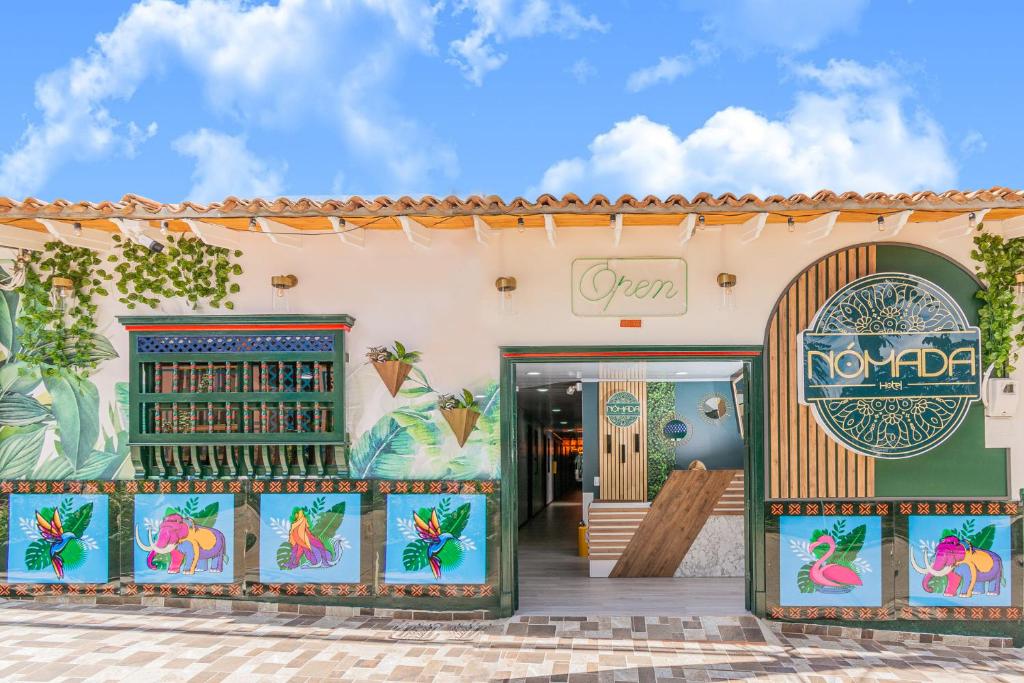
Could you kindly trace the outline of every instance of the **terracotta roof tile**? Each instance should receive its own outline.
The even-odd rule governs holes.
[[[532,201],[522,197],[505,200],[495,195],[460,197],[354,197],[320,200],[309,198],[243,199],[231,196],[222,201],[205,204],[192,202],[164,203],[129,193],[116,202],[72,202],[62,199],[46,202],[31,196],[20,201],[0,196],[0,218],[134,218],[138,219],[267,216],[315,216],[320,215],[369,216],[419,215],[428,216],[477,215],[520,215],[550,213],[600,214],[617,213],[684,213],[696,211],[714,213],[747,212],[825,211],[836,210],[879,212],[905,209],[947,211],[993,208],[1024,208],[1024,191],[1001,187],[972,191],[951,190],[941,193],[926,191],[896,194],[819,191],[810,195],[799,193],[786,197],[779,195],[767,196],[699,193],[690,198],[677,194],[662,198],[651,195],[640,198],[625,194],[614,201],[600,194],[584,199],[572,193],[559,197],[544,193]]]

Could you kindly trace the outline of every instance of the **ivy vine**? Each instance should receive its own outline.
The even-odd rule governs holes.
[[[111,274],[101,267],[101,259],[90,249],[68,245],[58,241],[45,243],[43,252],[33,252],[27,264],[25,283],[19,288],[20,306],[17,321],[21,331],[18,358],[26,363],[51,369],[66,369],[78,372],[93,368],[101,361],[116,355],[106,339],[96,333],[97,324],[95,317],[98,307],[93,298],[110,295],[104,284],[112,278]],[[54,306],[52,281],[54,277],[68,278],[72,284],[61,306]]]
[[[1024,321],[1024,311],[1015,298],[1016,273],[1024,271],[1024,238],[1004,240],[1003,236],[982,232],[983,225],[979,225],[970,257],[981,264],[976,267],[978,277],[986,286],[975,294],[983,303],[979,311],[979,322],[983,343],[983,361],[985,367],[994,366],[994,375],[1005,377],[1014,371],[1020,348],[1024,345],[1024,331],[1020,326]]]
[[[119,252],[108,257],[110,263],[117,263],[114,269],[118,276],[116,287],[120,295],[118,300],[131,310],[142,304],[154,309],[161,301],[181,297],[195,309],[201,302],[215,308],[223,306],[229,310],[235,307],[229,296],[240,291],[240,286],[230,280],[243,272],[241,266],[230,259],[242,256],[242,252],[206,244],[202,240],[171,236],[167,237],[164,251],[154,252],[132,240],[123,239],[120,235],[113,235]]]

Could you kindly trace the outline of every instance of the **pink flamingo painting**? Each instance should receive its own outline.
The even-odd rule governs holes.
[[[827,552],[815,562],[809,572],[810,579],[817,587],[819,592],[845,593],[851,591],[854,587],[862,585],[862,581],[856,572],[846,566],[835,564],[827,564],[828,559],[836,552],[836,541],[828,534],[821,536],[808,546],[811,553],[818,547],[823,544],[828,546]]]

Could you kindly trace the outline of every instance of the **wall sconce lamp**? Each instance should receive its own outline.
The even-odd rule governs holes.
[[[286,313],[290,307],[287,295],[289,290],[297,285],[298,279],[294,274],[272,276],[271,280],[271,284],[275,292],[273,299],[273,311],[284,310]]]
[[[719,273],[717,277],[717,282],[720,288],[720,309],[724,311],[732,311],[736,309],[736,302],[735,287],[737,283],[737,275],[729,273]]]
[[[74,286],[73,281],[69,278],[61,276],[54,276],[50,278],[50,300],[52,305],[62,313],[66,311],[68,301],[72,295]]]
[[[509,276],[499,276],[494,283],[499,295],[499,310],[502,315],[514,315],[516,312],[514,292],[517,288],[517,281],[515,277]]]
[[[788,232],[792,233],[795,232],[795,219],[791,216],[787,218],[787,226]]]
[[[885,231],[885,218],[883,215],[879,215],[876,220],[878,227],[879,232]]]

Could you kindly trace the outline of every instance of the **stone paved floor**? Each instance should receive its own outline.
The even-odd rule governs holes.
[[[966,646],[963,639],[943,639],[941,643],[885,642],[783,632],[751,617],[696,618],[618,617],[600,619],[532,617],[486,622],[414,622],[372,617],[309,616],[268,612],[240,613],[134,606],[114,607],[8,602],[0,604],[0,680],[7,681],[233,681],[610,681],[718,681],[722,680],[881,681],[1024,681],[1024,654],[1020,650]]]

